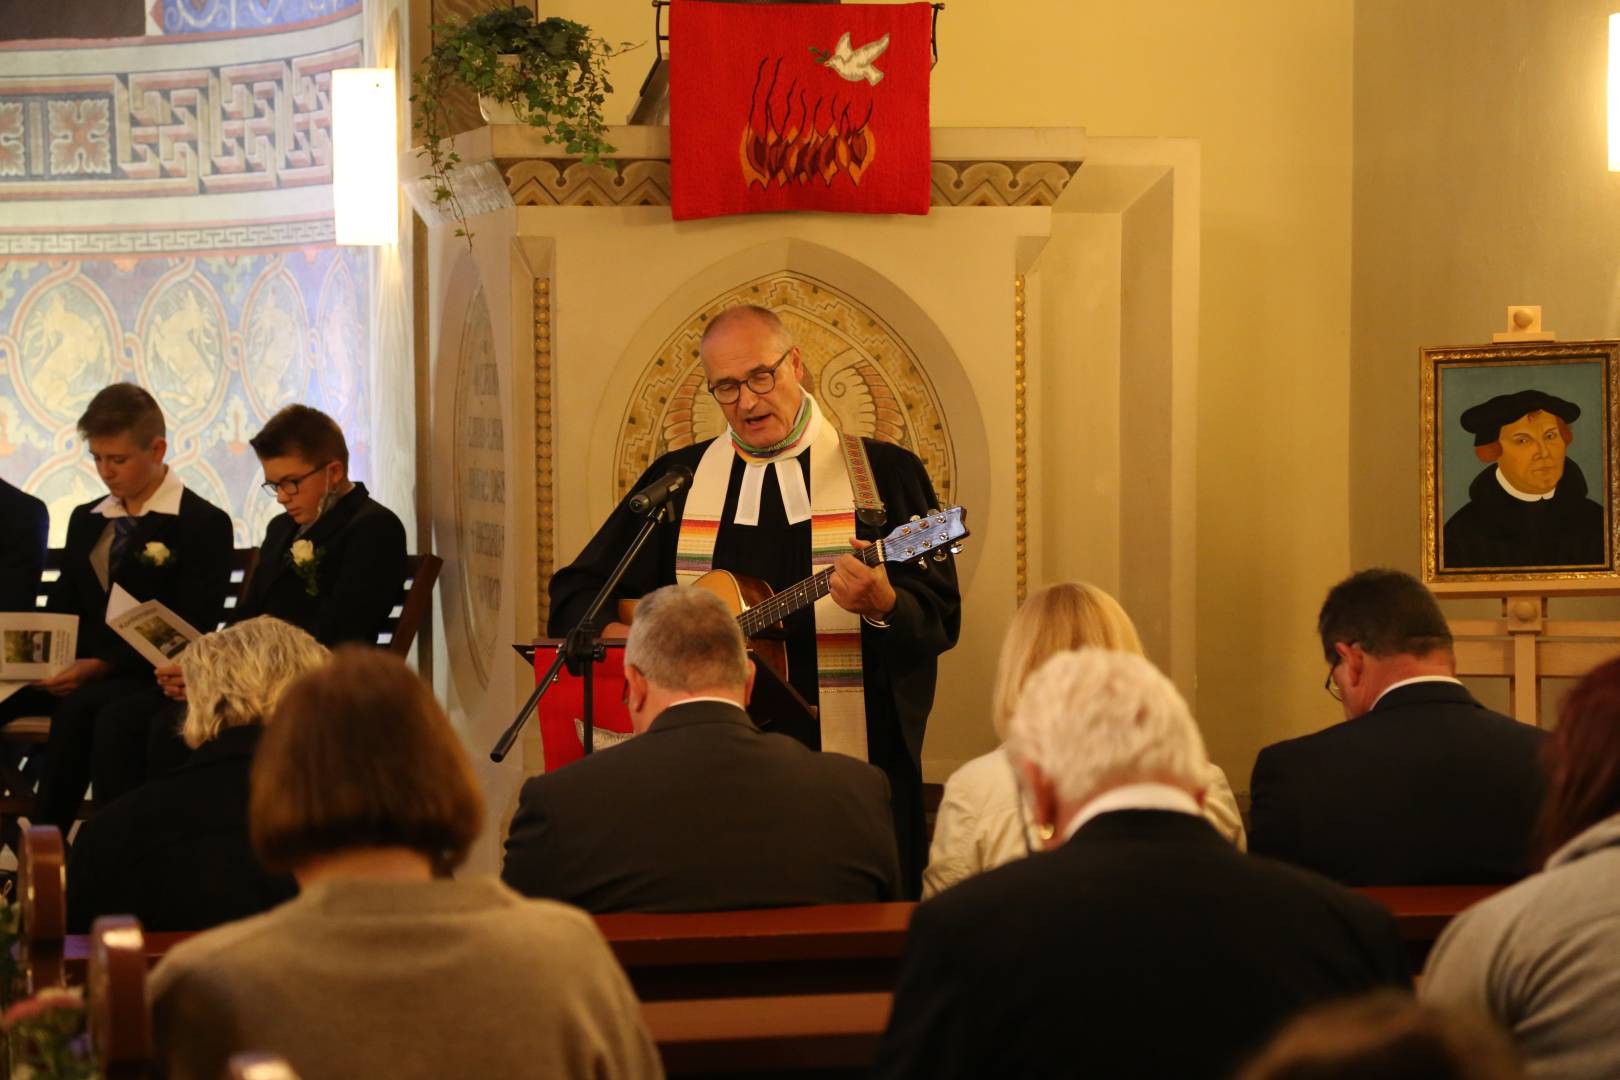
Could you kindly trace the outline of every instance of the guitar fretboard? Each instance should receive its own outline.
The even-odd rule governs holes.
[[[775,594],[739,615],[738,622],[744,636],[750,638],[824,596],[831,590],[829,581],[832,570],[831,566]],[[882,541],[852,552],[870,567],[883,562]]]

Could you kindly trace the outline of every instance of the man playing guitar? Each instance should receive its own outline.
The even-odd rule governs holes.
[[[668,583],[694,583],[709,570],[727,570],[783,591],[829,565],[825,597],[786,616],[778,633],[784,639],[789,683],[821,717],[820,748],[865,758],[889,777],[904,886],[915,897],[926,850],[921,794],[920,752],[934,693],[937,656],[956,644],[961,604],[953,562],[885,562],[861,551],[876,538],[940,505],[922,463],[906,449],[869,439],[843,439],[804,388],[804,362],[778,317],[768,309],[746,306],[727,309],[709,322],[699,348],[708,386],[729,425],[727,435],[663,454],[633,486],[638,491],[681,466],[695,474],[692,484],[670,496],[670,511],[622,580],[615,600],[630,600]],[[560,637],[577,623],[642,523],[626,499],[570,565],[558,571],[550,583],[549,633]],[[623,637],[623,623],[610,623],[602,636]]]

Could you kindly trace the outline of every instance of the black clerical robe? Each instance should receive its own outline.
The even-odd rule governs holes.
[[[910,895],[918,894],[926,847],[921,800],[921,748],[934,694],[938,655],[956,644],[960,623],[960,600],[954,564],[948,561],[922,568],[912,563],[890,563],[887,570],[898,601],[885,630],[861,623],[862,657],[869,760],[888,774],[893,795],[897,837],[905,885]],[[765,469],[758,526],[733,524],[745,463],[735,456],[712,561],[714,567],[758,578],[778,591],[811,575],[811,522],[788,525],[774,467]],[[560,637],[575,625],[632,540],[642,521],[623,501],[572,564],[558,571],[551,579],[549,633]],[[909,450],[865,438],[874,478],[888,521],[881,529],[857,524],[857,536],[873,541],[913,517],[940,506],[923,464]],[[675,580],[676,547],[687,490],[674,496],[674,521],[663,523],[623,578],[614,599],[634,599]],[[790,681],[809,704],[818,704],[813,611],[807,608],[786,621]],[[637,491],[680,464],[696,472],[708,441],[660,456],[632,486]],[[796,458],[811,491],[809,452]]]
[[[1573,460],[1566,460],[1564,472],[1551,499],[1527,501],[1512,497],[1498,482],[1496,464],[1483,469],[1470,484],[1469,501],[1445,523],[1443,538],[1443,569],[1560,566],[1599,566],[1605,563],[1606,514],[1603,506],[1588,497],[1588,487],[1581,469]]]

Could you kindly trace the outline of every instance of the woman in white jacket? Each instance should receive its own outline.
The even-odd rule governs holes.
[[[965,878],[1022,857],[1039,846],[1027,829],[1011,763],[1000,747],[961,766],[946,782],[922,884],[925,899]],[[1016,614],[1002,646],[992,702],[992,722],[999,737],[1003,734],[1026,678],[1054,653],[1089,646],[1144,655],[1139,636],[1129,617],[1109,594],[1087,583],[1062,583],[1046,587],[1029,597]],[[1213,826],[1240,849],[1246,844],[1242,820],[1227,778],[1219,766],[1206,762],[1203,813]]]

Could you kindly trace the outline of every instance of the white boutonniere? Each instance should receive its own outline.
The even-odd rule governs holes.
[[[163,542],[153,541],[145,544],[137,557],[142,564],[155,567],[162,567],[170,564],[175,559],[172,552]]]
[[[304,583],[306,594],[313,597],[319,595],[318,576],[319,566],[324,553],[306,538],[294,541],[289,551],[289,558],[295,572]]]

